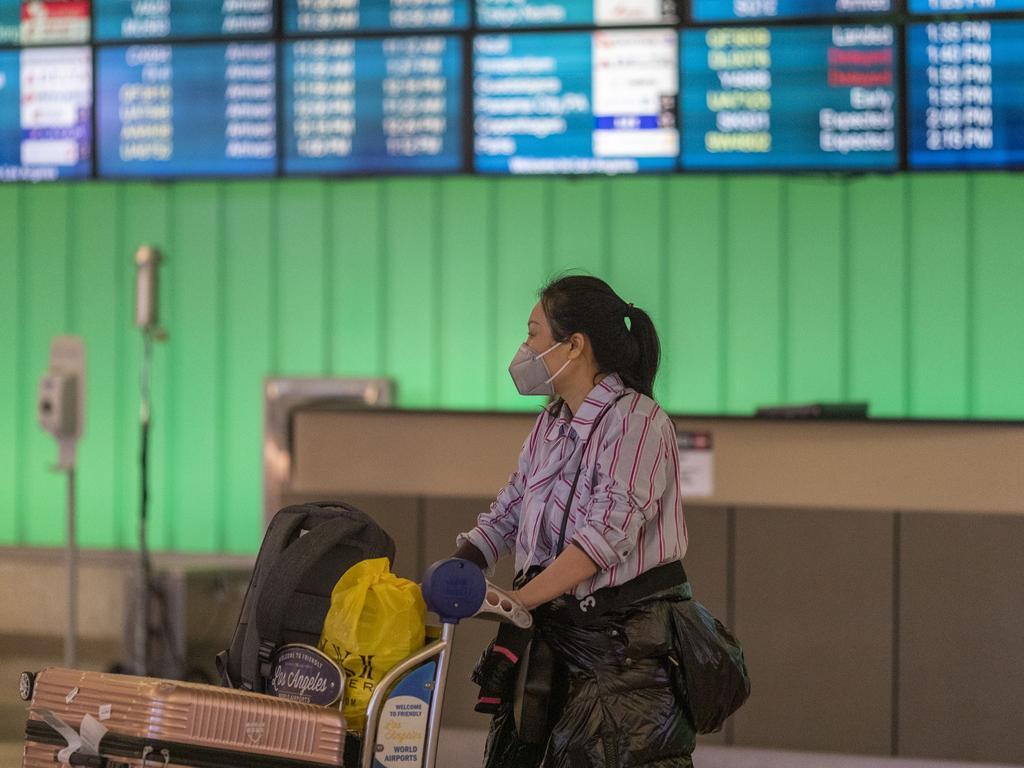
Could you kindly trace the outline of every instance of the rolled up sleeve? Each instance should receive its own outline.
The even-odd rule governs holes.
[[[667,448],[659,420],[666,417],[659,408],[648,414],[632,413],[623,418],[623,428],[609,435],[610,439],[597,456],[594,485],[587,503],[581,510],[582,518],[576,525],[572,540],[604,571],[624,561],[634,550],[642,527],[657,514],[657,501],[664,493],[667,482]]]

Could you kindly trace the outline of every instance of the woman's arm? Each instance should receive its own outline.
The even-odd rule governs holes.
[[[591,577],[598,571],[598,567],[578,545],[572,544],[559,555],[550,566],[541,572],[521,589],[511,594],[529,610],[573,590],[578,585]]]

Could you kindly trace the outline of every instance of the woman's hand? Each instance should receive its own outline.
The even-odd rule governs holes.
[[[453,557],[464,559],[474,563],[484,571],[488,566],[487,561],[484,555],[476,546],[466,540],[456,551],[453,555]]]
[[[512,590],[509,594],[512,600],[522,605],[526,610],[532,610],[537,607],[537,605],[531,604],[524,599],[520,590]]]

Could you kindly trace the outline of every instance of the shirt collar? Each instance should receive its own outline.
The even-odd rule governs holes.
[[[563,436],[571,429],[580,441],[585,441],[589,436],[595,420],[623,391],[625,387],[618,374],[614,373],[606,376],[592,389],[579,408],[577,413],[571,416],[567,405],[563,402],[555,420],[545,434],[545,440],[552,442]]]

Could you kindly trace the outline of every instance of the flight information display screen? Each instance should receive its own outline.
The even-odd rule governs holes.
[[[462,81],[463,61],[461,41],[457,36],[416,36],[399,38],[312,40],[287,43],[284,49],[284,87],[286,125],[284,167],[287,173],[456,172],[463,167],[462,112]]]
[[[63,47],[0,51],[0,181],[38,181],[88,177],[92,170],[92,65],[90,48],[85,47]]]
[[[285,31],[290,34],[303,33],[318,34],[340,32],[413,30],[450,29],[468,28],[470,19],[469,8],[470,0],[284,0]]]
[[[95,11],[95,38],[100,41],[156,40],[189,37],[219,37],[271,35],[274,31],[274,0],[93,0]]]
[[[140,45],[99,48],[97,56],[98,103],[97,108],[99,175],[147,177],[269,175],[276,171],[276,131],[275,42],[259,43]]]
[[[711,22],[761,20],[779,18],[823,18],[856,14],[888,13],[893,10],[891,0],[691,0],[691,16],[695,22]]]
[[[991,168],[1024,165],[1024,21],[978,21],[914,24],[907,31],[909,94],[909,164],[911,168]]]
[[[646,30],[479,35],[474,42],[474,151],[476,170],[487,173],[630,173],[674,169],[679,147],[677,122],[678,74],[678,39],[675,30]]]
[[[682,31],[682,68],[685,73],[682,101],[683,143],[682,168],[717,170],[856,170],[891,170],[899,167],[898,97],[895,29],[890,25],[861,25],[852,26],[754,27],[723,27]]]
[[[20,45],[78,43],[88,42],[90,37],[90,0],[0,0],[0,45]]]
[[[908,9],[911,13],[922,14],[963,13],[988,13],[1024,11],[1024,0],[908,0]]]
[[[678,19],[676,0],[556,0],[552,2],[548,0],[476,0],[476,19],[478,26],[486,28],[505,28],[528,27],[649,25],[675,24]]]

